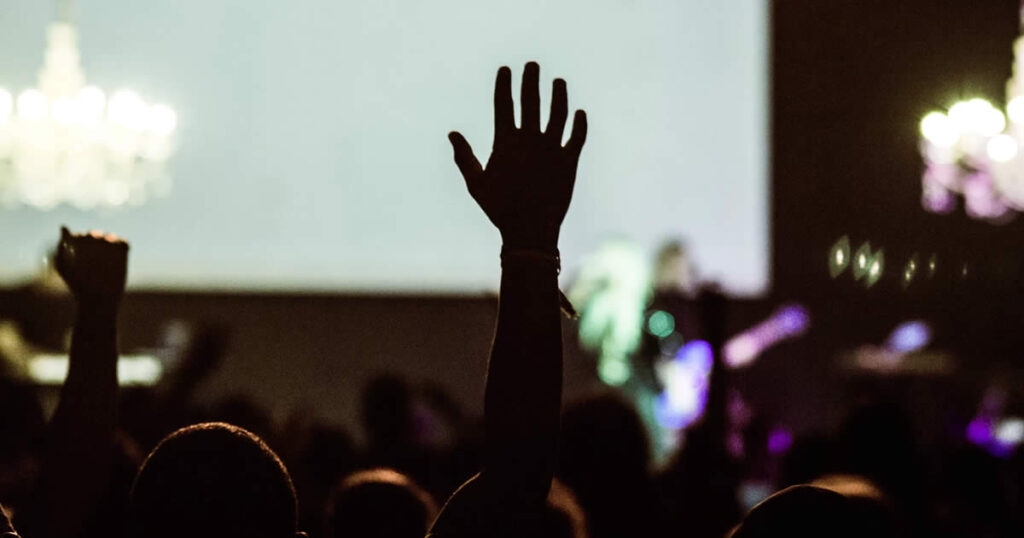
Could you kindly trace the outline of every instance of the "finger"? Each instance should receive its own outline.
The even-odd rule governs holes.
[[[473,153],[470,145],[460,133],[454,131],[449,134],[449,139],[453,147],[455,162],[466,182],[467,188],[471,193],[475,191],[475,182],[481,173],[482,169],[481,165]]]
[[[71,251],[72,247],[71,243],[73,236],[69,229],[65,226],[61,226],[61,237],[58,243],[56,251],[54,255],[54,261],[59,268],[66,261],[65,258]]]
[[[566,84],[563,79],[558,78],[553,81],[552,92],[552,102],[548,125],[546,131],[546,135],[556,140],[560,145],[562,138],[567,117],[567,93]]]
[[[521,88],[521,109],[522,113],[521,124],[521,130],[529,132],[539,132],[540,114],[539,79],[539,65],[535,62],[528,62],[524,69]]]
[[[64,273],[71,263],[75,254],[75,249],[72,241],[73,237],[66,229],[62,229],[62,237],[53,256],[53,260],[54,266],[59,273]]]
[[[115,245],[121,248],[122,250],[127,251],[129,247],[127,240],[113,233],[109,233],[104,236],[105,241],[112,245]]]
[[[494,95],[494,114],[495,142],[503,135],[515,130],[513,103],[511,91],[511,70],[506,66],[502,66],[497,72]]]
[[[581,151],[587,135],[587,122],[586,113],[582,110],[577,110],[574,117],[573,126],[570,137],[566,145],[566,149],[570,151],[574,155],[578,157]]]

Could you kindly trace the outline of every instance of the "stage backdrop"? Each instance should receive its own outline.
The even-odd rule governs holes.
[[[590,130],[561,244],[567,279],[585,254],[611,238],[633,238],[651,252],[666,238],[688,238],[701,274],[744,294],[763,292],[768,282],[767,147],[768,16],[765,0],[576,0],[572,1],[390,0],[173,0],[79,0],[75,9],[87,79],[106,90],[130,87],[148,98],[169,103],[179,112],[179,151],[169,167],[175,181],[170,194],[145,205],[99,214],[72,210],[0,209],[0,285],[14,283],[35,271],[61,225],[112,230],[132,240],[131,285],[138,289],[253,289],[428,292],[471,292],[496,289],[499,237],[467,194],[452,160],[447,131],[462,130],[483,162],[491,145],[491,100],[494,72],[499,65],[512,65],[516,90],[524,61],[540,62],[545,108],[553,76],[567,79],[571,107],[588,110]],[[15,93],[33,84],[42,59],[45,27],[55,12],[52,1],[4,0],[0,16],[0,83]]]

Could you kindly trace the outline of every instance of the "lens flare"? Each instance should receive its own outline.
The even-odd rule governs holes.
[[[835,278],[842,274],[850,264],[851,252],[849,237],[844,235],[837,240],[830,250],[828,263],[829,273],[831,278]]]

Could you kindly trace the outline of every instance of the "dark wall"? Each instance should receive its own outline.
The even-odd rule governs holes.
[[[970,261],[1018,245],[1022,230],[1021,221],[1002,228],[967,219],[961,210],[951,217],[926,214],[920,206],[920,174],[923,168],[918,149],[920,118],[933,109],[946,108],[958,99],[981,96],[1000,106],[1004,103],[1005,83],[1011,74],[1012,44],[1018,33],[1018,3],[1013,0],[960,1],[904,0],[898,2],[781,0],[774,3],[773,98],[773,186],[775,282],[777,290],[801,289],[827,280],[825,261],[828,247],[842,234],[849,234],[856,244],[866,239],[896,255],[892,261],[905,260],[912,250],[946,249]]]
[[[1001,227],[969,219],[961,209],[949,216],[926,213],[920,205],[920,177],[923,166],[918,150],[920,118],[933,109],[945,109],[958,99],[981,96],[1002,107],[1005,103],[1005,81],[1011,76],[1012,46],[1018,34],[1018,3],[1013,0],[959,1],[920,0],[882,1],[842,1],[778,0],[773,7],[773,264],[776,295],[798,297],[823,315],[822,342],[844,345],[881,339],[901,318],[928,317],[940,326],[938,338],[958,352],[1010,356],[1019,345],[1020,277],[1024,264],[1024,218]],[[869,291],[853,281],[848,272],[834,281],[829,278],[826,260],[832,243],[847,234],[855,247],[864,241],[885,249],[887,267],[882,281]],[[939,275],[931,281],[920,280],[905,290],[899,282],[903,266],[913,254],[938,253]],[[957,277],[964,263],[971,269],[967,278]]]
[[[211,323],[231,328],[229,353],[217,371],[200,387],[199,398],[209,404],[229,396],[246,395],[281,419],[295,411],[357,428],[360,391],[366,381],[379,372],[399,373],[415,384],[429,383],[447,390],[472,416],[481,414],[487,358],[497,311],[497,299],[492,296],[381,296],[230,293],[165,293],[137,292],[126,295],[120,318],[120,337],[122,352],[146,350],[160,341],[164,325],[173,320]],[[36,332],[63,333],[73,320],[69,300],[51,299],[44,303],[22,291],[0,291],[0,319],[13,317],[40,327]],[[564,318],[566,399],[575,397],[598,387],[593,359],[578,348],[575,322]],[[739,303],[731,315],[733,327],[744,328],[766,313],[762,304]]]

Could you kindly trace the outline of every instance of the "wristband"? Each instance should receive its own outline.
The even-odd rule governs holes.
[[[556,249],[553,252],[539,249],[517,248],[503,246],[501,252],[501,261],[503,268],[507,260],[516,259],[528,261],[533,261],[552,265],[555,269],[556,274],[560,274],[561,268],[560,252]],[[570,319],[578,319],[579,315],[569,300],[559,288],[559,300],[561,313]]]
[[[509,259],[514,259],[531,260],[541,262],[548,263],[554,266],[557,274],[559,274],[561,268],[559,251],[555,248],[553,252],[539,249],[517,248],[502,246],[501,255],[502,266]]]

